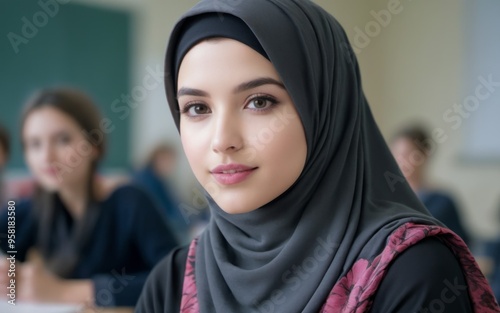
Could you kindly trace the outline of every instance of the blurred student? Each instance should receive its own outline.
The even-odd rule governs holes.
[[[181,242],[187,243],[189,239],[189,225],[179,209],[180,202],[171,184],[171,179],[176,167],[177,157],[175,148],[168,144],[160,144],[153,149],[144,167],[138,171],[133,176],[133,181],[138,185],[144,188],[151,196],[158,203],[172,228]]]
[[[0,198],[1,204],[6,203],[5,187],[3,179],[4,169],[7,163],[9,157],[10,151],[10,142],[9,135],[6,129],[0,124]]]
[[[391,150],[399,166],[410,186],[433,216],[442,222],[463,239],[468,245],[470,238],[462,224],[456,204],[451,195],[442,190],[438,190],[432,187],[427,180],[426,173],[426,168],[431,152],[431,147],[429,146],[430,138],[425,129],[419,126],[412,126],[402,129],[396,133],[391,142]]]
[[[35,95],[27,104],[21,120],[21,135],[25,158],[37,184],[34,196],[30,199],[14,204],[16,232],[15,247],[10,247],[5,240],[1,240],[1,249],[6,252],[16,249],[15,257],[18,261],[16,269],[16,299],[20,301],[77,303],[104,306],[134,306],[147,276],[155,264],[177,244],[161,213],[146,194],[134,186],[126,185],[112,189],[101,179],[96,179],[96,171],[99,160],[103,157],[105,144],[105,132],[98,110],[87,96],[74,89],[55,88],[43,90]],[[5,238],[8,232],[9,210],[0,212],[0,238]],[[6,290],[7,264],[2,259],[0,280],[1,290]],[[31,253],[34,247],[37,253]]]

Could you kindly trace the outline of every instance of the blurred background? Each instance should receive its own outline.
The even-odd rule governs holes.
[[[500,203],[500,22],[500,2],[493,0],[468,1],[462,0],[371,0],[317,0],[316,2],[335,16],[344,27],[359,60],[365,92],[381,131],[388,141],[398,129],[416,121],[425,124],[429,132],[439,138],[429,168],[430,180],[454,194],[465,227],[477,240],[487,240],[498,236]],[[30,178],[24,162],[19,138],[19,118],[22,106],[32,92],[43,87],[63,84],[80,88],[92,96],[106,116],[110,131],[107,156],[101,168],[103,175],[122,177],[144,164],[154,147],[166,142],[178,150],[178,159],[172,175],[176,191],[189,208],[200,204],[195,182],[182,152],[178,136],[166,102],[162,80],[163,59],[168,35],[175,21],[198,1],[146,0],[108,0],[36,1],[19,0],[0,2],[0,28],[2,32],[0,43],[0,121],[11,133],[12,153],[3,174],[4,188],[13,195],[22,193],[22,183]]]

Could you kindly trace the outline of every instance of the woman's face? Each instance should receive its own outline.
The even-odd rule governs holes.
[[[63,188],[78,188],[84,186],[90,173],[92,160],[96,159],[97,149],[89,143],[76,121],[66,114],[52,107],[47,106],[33,111],[28,115],[24,123],[23,130],[24,155],[31,172],[39,184],[45,189],[51,191],[59,191]]]
[[[404,176],[408,179],[420,179],[422,175],[424,165],[427,159],[426,155],[422,152],[418,148],[409,138],[402,137],[394,140],[391,144],[391,150]]]
[[[306,139],[301,121],[289,95],[272,63],[257,52],[240,42],[229,39],[212,39],[198,44],[187,53],[180,66],[178,80],[178,101],[181,114],[180,129],[182,144],[191,167],[198,180],[222,209],[229,213],[245,213],[256,209],[276,198],[285,191],[297,180],[303,169],[307,152]]]

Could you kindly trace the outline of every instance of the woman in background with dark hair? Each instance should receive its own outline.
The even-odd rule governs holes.
[[[37,183],[36,191],[32,199],[16,204],[15,210],[16,236],[15,242],[16,258],[22,265],[18,264],[16,275],[16,300],[41,302],[92,303],[102,306],[134,306],[150,269],[177,244],[162,215],[145,193],[133,186],[121,186],[113,190],[105,186],[104,181],[96,178],[96,168],[105,151],[105,135],[98,110],[87,96],[76,90],[57,88],[44,90],[38,93],[28,102],[22,117],[21,128],[25,159]],[[0,216],[0,236],[7,236],[8,215],[6,209]],[[32,263],[28,251],[35,248],[40,255]],[[0,247],[5,251],[12,250],[3,239]],[[1,274],[0,284],[4,285],[7,275]],[[1,268],[2,272],[7,269],[5,262]]]

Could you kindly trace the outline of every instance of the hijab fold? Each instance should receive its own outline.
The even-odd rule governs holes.
[[[183,25],[201,14],[215,14],[222,20],[228,15],[240,18],[253,33],[278,72],[297,109],[304,128],[308,148],[306,163],[302,173],[294,185],[273,201],[252,212],[232,215],[222,211],[206,192],[212,215],[210,223],[199,239],[196,255],[196,281],[201,312],[242,312],[265,312],[264,307],[272,303],[277,312],[318,312],[336,281],[345,274],[359,257],[370,259],[382,251],[389,235],[403,223],[440,224],[431,217],[405,182],[393,185],[386,178],[388,173],[394,177],[401,174],[374,120],[362,90],[361,79],[355,55],[342,28],[333,17],[309,0],[254,0],[250,1],[218,0],[206,0],[201,2],[182,17],[173,30],[167,51],[165,66],[165,81],[168,99],[177,128],[180,122],[176,97],[175,74],[177,46],[184,36]]]

